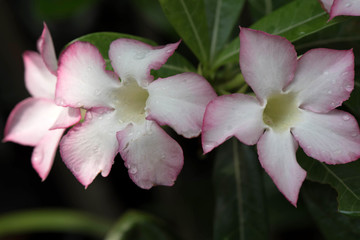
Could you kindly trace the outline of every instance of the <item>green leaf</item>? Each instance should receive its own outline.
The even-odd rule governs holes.
[[[134,39],[148,44],[156,47],[156,43],[154,41],[144,38],[132,35],[120,33],[110,32],[97,32],[99,33],[94,33],[83,36],[72,41],[68,45],[74,42],[78,41],[82,41],[89,42],[98,48],[100,52],[104,58],[106,63],[106,68],[109,70],[113,70],[109,59],[108,53],[110,46],[111,42],[119,38],[125,38]],[[161,69],[154,71],[154,75],[161,77],[166,77],[180,73],[185,72],[196,71],[190,62],[189,62],[182,56],[180,54],[174,53],[162,67]]]
[[[154,73],[155,78],[159,77],[164,78],[175,75],[180,73],[189,72],[196,72],[196,70],[192,64],[188,61],[181,55],[176,53],[174,53],[168,60],[159,70],[153,71]]]
[[[207,65],[209,58],[208,50],[209,48],[209,39],[206,16],[204,2],[203,0],[159,0],[162,8],[166,16],[177,32],[187,45],[192,51],[199,60],[199,61],[205,65]]]
[[[40,210],[31,210],[4,214],[0,216],[0,238],[6,236],[45,232],[56,232],[79,233],[101,238],[105,236],[111,225],[109,222],[89,214],[65,209],[42,209]]]
[[[151,215],[137,211],[129,211],[124,214],[112,228],[106,236],[105,240],[155,240],[168,240],[175,239],[168,231],[166,228],[165,223]]]
[[[302,188],[301,192],[309,211],[313,218],[316,222],[320,230],[324,236],[328,240],[337,240],[341,239],[352,240],[356,240],[360,239],[360,219],[356,217],[344,215],[337,211],[336,193],[331,187],[314,183],[305,183]]]
[[[215,205],[214,240],[221,240],[225,239],[229,240],[235,239],[246,240],[259,240],[268,238],[268,228],[264,197],[264,190],[260,166],[256,156],[250,147],[240,144],[237,139],[233,138],[225,143],[217,149],[217,155],[216,155],[213,178],[215,193],[216,207]]]
[[[227,42],[231,32],[238,28],[237,23],[239,16],[244,4],[245,0],[205,0],[206,10],[208,22],[209,31],[210,35],[210,64],[214,59],[215,55],[217,54],[219,50],[223,48],[224,44]]]
[[[349,215],[360,216],[360,161],[357,161],[346,164],[328,165],[317,160],[315,160],[306,156],[303,151],[298,151],[297,159],[299,160],[299,164],[307,171],[307,179],[318,182],[326,184],[330,184],[338,193],[337,199],[339,204],[338,208],[340,212]]]
[[[327,13],[322,9],[318,1],[312,0],[295,0],[264,17],[251,26],[250,28],[267,32],[268,33],[282,36],[293,42],[314,33],[333,25],[345,20],[345,17],[337,18],[327,23],[329,17]],[[227,63],[236,63],[239,59],[239,55],[240,43],[239,38],[236,38],[218,55],[217,60],[214,64],[215,68]]]

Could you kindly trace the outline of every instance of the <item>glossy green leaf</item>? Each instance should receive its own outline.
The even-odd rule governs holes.
[[[153,46],[157,45],[154,41],[144,38],[132,35],[119,33],[109,32],[97,32],[99,33],[94,33],[83,36],[72,41],[70,44],[77,41],[84,41],[89,42],[97,47],[104,58],[106,62],[107,68],[109,70],[113,70],[109,60],[108,53],[111,42],[119,38],[126,38],[138,40]],[[189,62],[183,57],[180,54],[174,53],[162,67],[162,68],[154,72],[155,75],[161,77],[165,77],[173,75],[184,72],[190,72],[195,70],[191,63]]]
[[[310,213],[318,226],[324,237],[328,240],[337,240],[341,239],[352,240],[356,240],[360,239],[360,218],[346,215],[342,214],[337,211],[336,192],[332,188],[327,185],[322,185],[314,183],[305,183],[301,190],[303,199],[304,199]]]
[[[215,200],[216,202],[214,220],[214,240],[234,239],[249,240],[253,239],[255,240],[268,239],[268,234],[267,215],[265,205],[263,184],[260,166],[255,153],[248,147],[239,143],[237,139],[233,138],[220,146],[217,150],[216,160],[214,168],[213,180],[215,191]]]
[[[242,11],[245,0],[205,0],[205,2],[207,17],[209,30],[210,42],[210,62],[212,62],[215,56],[218,52],[225,44],[227,42],[231,32],[238,29],[238,19],[241,11]]]
[[[169,232],[166,228],[165,223],[151,215],[137,211],[130,211],[125,213],[112,228],[106,236],[105,240],[155,240],[168,240],[175,239]]]
[[[342,213],[356,216],[360,216],[360,161],[357,161],[346,164],[330,165],[318,161],[306,156],[302,151],[298,151],[298,159],[299,163],[307,172],[307,179],[318,182],[326,184],[330,184],[334,188],[335,188],[338,194],[337,200],[339,205],[338,206],[338,210]]]
[[[208,50],[209,48],[209,39],[207,23],[205,9],[204,0],[159,0],[160,3],[165,14],[169,21],[183,40],[196,56],[199,60],[199,61],[205,65],[207,65],[209,58]]]
[[[250,28],[264,31],[271,34],[283,36],[292,42],[331,26],[345,20],[345,17],[335,19],[329,22],[328,21],[329,16],[321,7],[318,1],[312,0],[296,0],[273,12],[253,24]],[[217,68],[222,65],[230,62],[235,63],[239,61],[239,52],[240,42],[238,37],[230,43],[218,56],[216,61],[213,67]]]
[[[108,221],[103,220],[100,218],[89,214],[76,211],[61,209],[42,209],[40,210],[31,210],[4,214],[0,216],[0,238],[7,236],[18,235],[43,232],[72,233],[78,233],[101,238],[105,236],[111,225]]]

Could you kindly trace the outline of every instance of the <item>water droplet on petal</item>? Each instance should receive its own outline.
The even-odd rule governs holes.
[[[132,174],[136,174],[138,170],[137,169],[136,167],[132,167],[129,169],[129,173]]]
[[[344,121],[347,121],[351,118],[347,115],[344,115],[343,118]]]
[[[332,93],[332,91],[330,90],[327,92],[330,96]]]
[[[79,173],[81,169],[80,170],[80,166],[75,166],[74,168],[74,172],[77,173]]]
[[[346,91],[351,92],[353,89],[354,88],[350,85],[346,85],[345,88]]]
[[[345,7],[350,8],[351,7],[351,3],[347,3],[346,2]]]
[[[333,153],[336,154],[341,154],[342,152],[342,150],[340,149],[335,150]]]
[[[134,59],[139,60],[144,59],[146,55],[146,52],[141,51],[143,52],[139,52],[134,55]]]
[[[95,95],[98,96],[100,95],[100,90],[96,89],[98,90],[95,90]]]
[[[94,153],[98,153],[99,151],[99,146],[95,146],[93,149],[93,151]]]
[[[36,149],[33,154],[33,156],[32,160],[37,163],[41,162],[43,158],[43,156],[41,152],[40,151],[36,151]]]
[[[352,133],[351,136],[353,137],[357,137],[359,135],[356,133]]]
[[[328,75],[330,73],[328,71],[324,71],[324,75]]]

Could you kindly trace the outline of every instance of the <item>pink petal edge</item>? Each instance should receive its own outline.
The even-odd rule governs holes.
[[[122,157],[128,170],[130,178],[141,188],[148,189],[156,185],[172,186],[174,183],[183,166],[183,152],[179,144],[173,139],[160,127],[154,121],[146,121],[141,125],[128,125],[124,130],[117,132],[117,137],[119,144],[119,150]]]
[[[248,145],[256,144],[263,133],[265,127],[262,118],[263,106],[262,108],[255,97],[250,96],[243,94],[232,94],[230,95],[225,95],[217,97],[208,104],[204,116],[202,131],[202,146],[205,154],[209,152],[214,148],[218,146],[231,137],[235,136],[242,142]]]
[[[44,26],[43,31],[40,38],[38,39],[38,43],[37,43],[39,51],[45,64],[50,72],[56,76],[57,68],[57,61],[54,47],[52,38],[49,30],[45,22],[43,24]]]
[[[114,70],[124,83],[129,79],[135,79],[138,83],[139,86],[146,87],[149,83],[153,81],[153,77],[150,73],[151,69],[158,70],[163,65],[174,52],[180,43],[180,41],[162,46],[152,46],[137,40],[132,39],[120,38],[111,43],[109,51],[109,57]]]
[[[179,134],[187,138],[197,137],[200,133],[206,106],[212,99],[216,97],[216,93],[208,82],[201,76],[194,73],[183,73],[162,79],[160,78],[150,84],[148,87],[149,96],[146,107],[147,115],[146,119],[155,121],[161,125],[166,125],[170,126]]]
[[[297,62],[297,55],[294,46],[285,38],[260,31],[241,27],[240,30],[240,67],[245,80],[256,94],[261,103],[271,95],[280,93],[292,80],[295,73]]]

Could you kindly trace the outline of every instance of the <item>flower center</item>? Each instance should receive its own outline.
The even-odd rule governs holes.
[[[145,112],[146,102],[149,95],[147,90],[139,86],[135,80],[125,82],[123,86],[119,89],[117,91],[114,97],[116,111],[118,112],[118,118],[120,123],[127,122],[139,123],[145,120]]]
[[[292,127],[299,119],[301,113],[298,107],[297,98],[296,100],[296,95],[292,93],[286,94],[277,94],[273,95],[268,98],[267,104],[263,112],[263,119],[264,123],[276,131],[283,131],[288,129]]]

